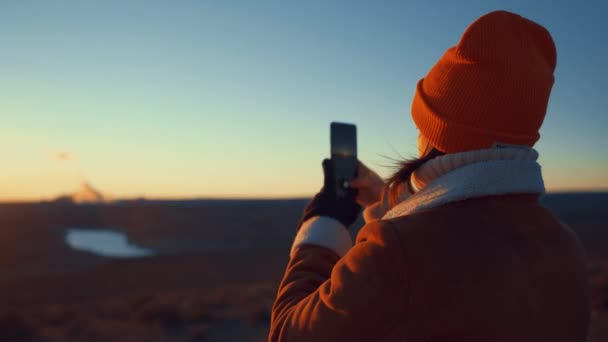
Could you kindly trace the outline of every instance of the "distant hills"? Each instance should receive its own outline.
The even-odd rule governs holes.
[[[42,203],[52,204],[93,205],[161,205],[194,207],[201,206],[205,207],[222,206],[240,206],[244,205],[253,206],[261,206],[274,205],[279,206],[298,204],[304,205],[308,202],[309,198],[277,199],[224,199],[210,198],[188,199],[148,199],[144,198],[128,199],[112,199],[108,196],[103,194],[87,182],[83,182],[77,192],[60,196],[50,201],[42,201]],[[583,217],[588,216],[601,217],[608,217],[608,192],[571,192],[566,193],[547,193],[541,199],[541,203],[547,207],[565,216],[576,216]]]
[[[54,199],[52,202],[68,203],[85,204],[96,204],[105,203],[110,201],[109,197],[104,195],[97,189],[87,182],[83,181],[78,189],[74,193],[62,195]]]

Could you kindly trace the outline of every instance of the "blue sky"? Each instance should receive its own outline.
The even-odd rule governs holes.
[[[558,49],[556,80],[538,147],[548,190],[608,190],[607,96],[608,78],[605,15],[608,5],[598,1],[456,1],[1,1],[0,6],[0,150],[4,159],[0,180],[0,200],[49,198],[75,189],[84,179],[114,197],[284,197],[312,195],[321,186],[321,160],[329,154],[329,121],[341,121],[357,123],[360,159],[386,177],[391,171],[387,157],[415,156],[417,131],[410,118],[410,106],[416,81],[423,77],[447,48],[456,44],[466,27],[479,16],[496,9],[510,10],[543,24],[552,34]]]

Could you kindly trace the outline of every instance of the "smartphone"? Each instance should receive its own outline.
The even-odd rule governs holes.
[[[330,126],[331,156],[332,161],[336,187],[335,191],[338,198],[342,198],[352,196],[353,192],[349,190],[348,182],[356,178],[358,165],[357,158],[357,147],[356,126],[352,124],[332,122]]]

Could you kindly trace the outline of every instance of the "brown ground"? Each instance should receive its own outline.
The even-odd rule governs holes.
[[[212,202],[158,203],[136,202],[102,206],[76,206],[65,204],[0,205],[0,341],[264,341],[268,330],[270,311],[277,285],[287,260],[289,245],[304,201]],[[591,342],[608,340],[608,216],[600,217],[606,210],[590,212],[562,210],[559,202],[554,206],[562,213],[561,217],[579,233],[589,253],[589,271],[594,307]],[[65,227],[122,227],[133,241],[161,252],[159,256],[136,259],[107,259],[68,249],[63,242]]]
[[[304,202],[288,202],[244,206],[240,203],[226,202],[201,206],[136,203],[106,206],[76,206],[65,204],[0,205],[0,341],[266,341],[270,317],[270,311],[277,285],[287,260],[290,237]],[[66,227],[125,227],[131,240],[161,252],[159,256],[135,259],[108,259],[67,248],[63,240]]]

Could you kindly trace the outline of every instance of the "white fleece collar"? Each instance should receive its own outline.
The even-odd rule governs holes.
[[[430,182],[423,188],[397,205],[385,214],[383,220],[407,215],[422,210],[440,206],[447,203],[485,196],[508,194],[535,193],[543,194],[545,190],[540,165],[534,160],[489,160],[463,166],[446,173]]]
[[[528,160],[537,161],[539,154],[535,149],[525,146],[514,147],[514,145],[510,145],[506,147],[495,147],[487,149],[475,150],[455,153],[451,153],[440,156],[428,161],[414,171],[410,180],[413,190],[416,192],[435,179],[453,170],[469,164],[492,160]]]

